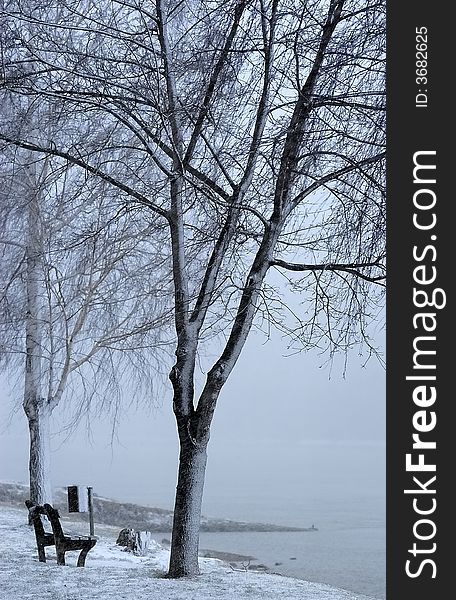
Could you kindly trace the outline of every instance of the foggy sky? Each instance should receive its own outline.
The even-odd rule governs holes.
[[[385,372],[374,358],[363,368],[364,359],[352,352],[344,380],[342,361],[337,361],[331,371],[321,366],[325,360],[314,352],[284,357],[285,345],[277,334],[265,345],[263,335],[253,333],[223,391],[216,410],[208,452],[209,456],[203,510],[206,515],[255,520],[295,521],[300,506],[318,506],[322,499],[342,499],[345,503],[362,502],[363,498],[376,499],[382,504],[385,491]],[[178,449],[174,418],[169,393],[161,402],[161,407],[132,409],[119,416],[116,438],[112,439],[112,419],[92,419],[90,436],[84,423],[68,438],[62,430],[65,411],[59,407],[53,424],[52,455],[53,486],[77,484],[92,485],[96,493],[121,500],[172,508],[176,481]],[[27,483],[28,432],[26,418],[21,409],[9,420],[13,402],[7,383],[3,377],[0,402],[0,479]]]

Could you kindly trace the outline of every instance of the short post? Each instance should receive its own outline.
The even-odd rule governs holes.
[[[90,533],[90,537],[94,536],[94,525],[93,510],[92,491],[92,487],[88,485],[87,489],[88,495],[88,507],[89,515]]]

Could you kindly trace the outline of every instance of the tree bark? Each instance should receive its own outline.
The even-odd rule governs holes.
[[[50,419],[52,408],[48,400],[42,396],[42,338],[43,316],[42,312],[43,302],[43,260],[40,224],[39,190],[36,164],[31,157],[26,169],[27,179],[26,183],[29,193],[26,253],[26,281],[27,307],[25,341],[25,367],[23,407],[28,420],[30,439],[29,468],[30,484],[30,500],[36,504],[52,503],[52,497],[50,475]]]
[[[173,578],[199,575],[198,558],[200,521],[207,455],[206,451],[207,443],[197,444],[187,435],[185,440],[181,436],[178,476],[174,512],[170,562],[168,576]]]
[[[37,402],[33,416],[28,415],[28,420],[30,440],[29,465],[30,489],[30,500],[35,504],[43,505],[45,503],[52,503],[52,491],[50,473],[50,421],[51,413],[50,408],[42,398],[41,402]]]

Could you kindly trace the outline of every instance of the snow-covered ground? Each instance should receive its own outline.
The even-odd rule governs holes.
[[[26,524],[27,518],[26,510],[0,504],[0,598],[7,600],[124,600],[277,600],[281,598],[288,600],[370,600],[365,596],[357,595],[330,587],[275,575],[248,571],[235,571],[218,559],[200,558],[201,575],[191,579],[170,580],[164,578],[169,558],[169,551],[158,544],[152,545],[146,557],[135,556],[122,550],[115,542],[118,528],[107,526],[97,526],[96,532],[99,537],[97,544],[88,554],[85,568],[75,567],[79,551],[66,553],[67,566],[57,566],[54,548],[46,547],[47,563],[38,562],[34,531]],[[63,524],[64,532],[86,534],[81,528],[81,523],[64,519]]]

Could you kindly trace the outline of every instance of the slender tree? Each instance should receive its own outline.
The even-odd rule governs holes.
[[[62,135],[32,141],[17,131],[17,124],[2,124],[0,140],[41,155],[60,157],[103,180],[164,222],[168,230],[174,289],[175,361],[170,373],[180,452],[169,574],[172,578],[198,573],[198,535],[210,427],[220,393],[240,355],[253,325],[265,322],[280,326],[302,350],[316,345],[333,353],[369,340],[367,325],[374,315],[384,281],[384,2],[367,0],[249,0],[177,2],[59,2],[56,9],[12,7],[4,13],[8,23],[28,25],[16,38],[34,69],[35,77],[16,75],[14,60],[6,68],[6,88],[41,101],[59,101],[77,116],[84,111],[94,120],[104,119],[111,125],[110,144],[100,146],[94,138],[73,145]],[[300,294],[305,308],[289,321],[276,282],[281,275]],[[216,337],[220,345],[218,357],[207,367],[205,382],[198,388],[194,372],[208,337]],[[122,159],[126,146],[129,150],[127,165]],[[40,80],[39,73],[45,73],[46,86]]]
[[[166,304],[169,268],[158,247],[150,242],[151,235],[158,241],[157,228],[111,198],[110,189],[97,179],[84,178],[61,161],[24,151],[16,151],[13,157],[4,154],[0,215],[3,227],[0,242],[3,258],[0,271],[2,350],[0,359],[13,373],[23,372],[23,406],[28,422],[30,437],[29,467],[31,500],[38,505],[52,501],[50,436],[52,413],[64,396],[73,403],[73,412],[80,417],[96,401],[106,409],[115,407],[119,393],[128,383],[129,373],[134,369],[137,391],[143,386],[149,395],[160,370],[160,345],[164,345],[169,309]]]

